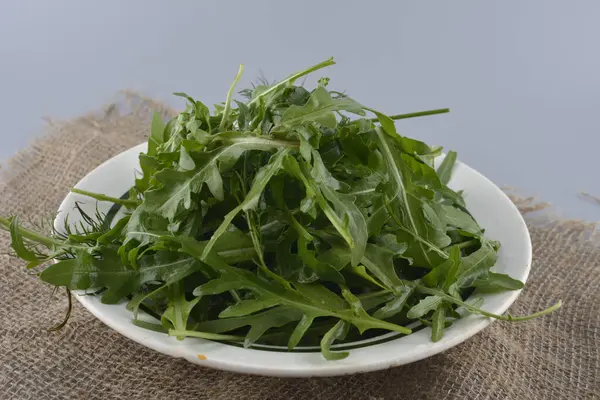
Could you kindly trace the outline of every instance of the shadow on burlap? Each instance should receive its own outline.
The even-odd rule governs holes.
[[[593,224],[562,220],[538,214],[527,218],[533,242],[534,258],[531,274],[525,289],[510,310],[515,315],[532,313],[564,299],[563,309],[549,316],[524,323],[496,322],[468,341],[439,355],[410,365],[377,372],[337,378],[287,379],[250,376],[207,369],[162,355],[126,339],[97,320],[77,303],[67,327],[57,333],[45,330],[62,319],[67,301],[61,296],[50,300],[52,289],[28,274],[20,260],[0,254],[0,399],[336,399],[600,399],[600,248]],[[23,220],[53,213],[68,190],[89,171],[107,159],[143,141],[148,130],[150,111],[156,110],[168,115],[174,112],[151,100],[126,92],[118,102],[103,111],[67,122],[49,122],[47,135],[13,158],[0,172],[0,215],[19,214]],[[530,201],[515,199],[523,212],[536,210]],[[1,233],[0,251],[6,252],[9,247],[8,235]]]

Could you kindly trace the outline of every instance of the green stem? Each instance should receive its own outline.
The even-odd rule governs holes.
[[[231,99],[233,95],[234,90],[244,70],[244,66],[242,63],[239,68],[238,72],[228,92],[226,100],[225,106],[219,128],[221,131],[225,128],[225,124],[228,122],[228,118],[231,110]]]
[[[135,200],[122,199],[118,198],[112,197],[102,194],[86,191],[81,189],[73,188],[71,192],[95,199],[99,201],[103,201],[110,202],[121,205],[127,207],[133,208],[138,206],[139,202]]]
[[[170,337],[171,336],[182,337],[195,337],[209,340],[226,341],[239,341],[244,340],[244,337],[231,335],[226,335],[214,333],[193,331],[187,330],[176,330],[170,329],[168,333]]]
[[[18,229],[20,234],[25,238],[41,244],[50,249],[56,246],[64,246],[64,243],[60,241],[47,236],[42,235],[35,232],[26,228],[19,226]],[[4,217],[0,217],[0,228],[6,230],[10,230],[10,220]]]
[[[260,94],[249,102],[248,105],[249,106],[256,102],[263,97],[275,91],[289,83],[293,83],[296,79],[328,66],[334,65],[333,57],[306,69],[302,71],[297,72],[291,75],[285,79],[274,85]]]
[[[500,320],[507,321],[524,321],[529,320],[552,313],[552,312],[557,310],[562,306],[562,302],[560,300],[552,306],[544,310],[529,315],[516,317],[509,314],[503,315],[494,314],[478,308],[440,291],[439,290],[417,285],[417,289],[422,293],[431,295],[438,296],[447,301],[463,307],[473,313]]]
[[[445,108],[443,109],[438,109],[425,111],[402,114],[390,115],[389,118],[393,119],[391,120],[396,120],[412,118],[432,115],[439,114],[447,113],[451,110],[449,108]],[[374,122],[378,122],[378,118],[371,118],[370,120]]]

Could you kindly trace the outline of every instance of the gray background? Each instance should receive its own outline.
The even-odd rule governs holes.
[[[390,114],[450,106],[452,114],[400,122],[399,132],[459,151],[459,157],[500,185],[510,185],[554,203],[563,215],[599,220],[600,207],[578,197],[579,190],[600,194],[596,166],[600,105],[600,1],[580,1],[322,1],[90,1],[72,0],[48,1],[0,0],[0,159],[6,159],[43,130],[43,117],[68,118],[96,109],[112,99],[116,91],[129,87],[181,107],[183,103],[169,93],[184,90],[210,104],[222,101],[240,63],[247,64],[242,84],[248,84],[261,74],[273,80],[334,55],[338,64],[326,72],[332,79],[331,86],[346,91],[361,102]]]

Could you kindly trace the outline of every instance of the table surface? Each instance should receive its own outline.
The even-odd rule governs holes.
[[[224,2],[124,0],[85,2],[77,0],[1,0],[0,5],[0,119],[5,122],[0,133],[0,161],[8,158],[43,131],[43,117],[66,119],[93,110],[112,100],[117,91],[129,87],[182,108],[184,103],[170,93],[183,90],[211,105],[222,101],[240,63],[247,65],[241,86],[248,85],[261,76],[274,80],[334,55],[338,64],[326,72],[332,79],[329,86],[344,90],[365,104],[390,114],[449,107],[451,114],[398,122],[399,132],[459,152],[459,157],[501,186],[508,185],[552,203],[563,216],[596,220],[600,217],[600,206],[579,197],[579,191],[600,194],[594,159],[600,140],[600,54],[597,43],[600,32],[600,4],[597,0],[508,2],[463,1],[459,2],[339,1],[230,1]]]

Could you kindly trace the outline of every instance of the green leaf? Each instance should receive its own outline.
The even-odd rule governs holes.
[[[235,304],[228,307],[219,314],[219,318],[237,317],[242,316],[248,315],[259,311],[279,305],[279,300],[275,297],[270,298],[262,297],[263,298],[252,300],[241,300]]]
[[[142,193],[149,189],[152,176],[159,170],[163,168],[166,165],[155,157],[147,154],[141,153],[139,156],[139,162],[142,176],[135,179],[135,187],[138,192]]]
[[[190,313],[193,308],[201,298],[196,298],[190,301],[186,300],[184,289],[180,281],[169,286],[167,290],[168,294],[168,305],[162,317],[163,326],[168,327],[170,323],[175,331],[186,331]],[[183,339],[183,336],[178,336],[179,341]]]
[[[120,263],[116,251],[108,249],[101,249],[101,256],[96,257],[86,251],[81,250],[77,252],[75,258],[63,260],[51,265],[40,274],[40,279],[55,286],[63,286],[71,290],[84,290],[94,288],[108,288],[103,294],[102,301],[109,304],[117,302],[125,296],[138,288],[137,282],[133,279],[137,275],[136,271],[128,268]]]
[[[152,156],[156,154],[158,146],[164,143],[164,134],[165,126],[162,117],[159,113],[155,112],[152,117],[151,128],[151,133],[148,142],[148,149],[146,154],[149,156]]]
[[[453,206],[440,204],[436,206],[438,211],[438,215],[442,215],[446,225],[452,227],[459,229],[477,236],[481,235],[482,231],[478,224],[471,215]]]
[[[123,234],[123,232],[129,221],[130,216],[125,216],[117,221],[112,228],[111,228],[106,232],[101,235],[97,238],[97,243],[100,244],[106,245],[120,240]]]
[[[290,336],[288,343],[288,350],[291,350],[295,348],[303,338],[307,331],[314,322],[314,318],[305,314],[298,323],[295,328],[293,332]]]
[[[340,284],[344,284],[344,279],[341,273],[331,265],[321,261],[315,257],[315,252],[308,249],[308,242],[304,237],[300,236],[298,239],[298,255],[305,265],[314,271],[318,277],[324,280]]]
[[[419,301],[420,302],[408,310],[407,317],[411,319],[417,319],[422,317],[431,311],[437,309],[441,305],[443,301],[441,297],[436,295],[431,295],[433,296],[428,296]]]
[[[422,200],[413,195],[409,194],[405,185],[402,169],[404,164],[401,157],[395,156],[388,138],[380,128],[376,128],[381,150],[387,165],[387,169],[390,177],[389,186],[387,191],[388,203],[395,205],[389,209],[399,225],[405,227],[408,233],[417,239],[415,248],[416,252],[411,255],[418,259],[420,263],[427,267],[434,267],[440,254],[446,257],[445,253],[438,247],[438,244],[431,241],[431,236],[436,237],[437,229],[433,229],[434,235],[432,235],[430,227],[426,219]],[[433,257],[432,252],[438,254],[438,257]]]
[[[331,352],[331,346],[335,340],[344,340],[348,332],[350,326],[347,322],[343,321],[338,321],[338,323],[326,333],[323,337],[321,341],[321,351],[323,355],[326,360],[340,360],[349,356],[349,352]]]
[[[388,221],[391,218],[386,207],[385,201],[383,196],[379,196],[374,199],[372,203],[373,211],[369,217],[367,221],[367,230],[369,235],[372,236],[378,235],[383,227]]]
[[[367,244],[365,253],[361,261],[364,266],[388,289],[394,292],[399,292],[404,285],[404,282],[399,278],[394,268],[393,259],[401,254],[390,249],[372,244]]]
[[[320,284],[316,284],[312,283],[310,284],[294,283],[294,286],[305,299],[311,302],[317,302],[333,310],[343,310],[347,308],[348,304],[344,300],[334,293]]]
[[[207,332],[212,332],[217,333],[233,331],[245,326],[250,326],[244,342],[244,347],[249,347],[255,342],[269,329],[280,327],[292,322],[300,320],[303,317],[301,312],[290,307],[280,307],[273,308],[261,313],[240,317],[230,318],[226,318],[202,322],[197,326],[197,330]]]
[[[290,281],[298,280],[297,276],[303,268],[303,264],[298,255],[292,252],[292,248],[296,243],[297,236],[293,230],[288,230],[281,238],[278,243],[275,256],[276,258],[275,269],[279,275]]]
[[[322,185],[320,184],[326,185],[332,189],[339,190],[341,186],[338,180],[333,177],[324,164],[318,151],[314,150],[312,152],[313,167],[311,171],[311,176],[317,184]]]
[[[401,312],[404,308],[407,303],[408,299],[414,294],[415,290],[414,285],[404,285],[399,291],[395,297],[387,302],[384,306],[377,310],[373,315],[374,318],[383,319],[387,319],[392,317]]]
[[[432,326],[431,341],[436,342],[442,339],[444,331],[446,320],[445,304],[440,304],[435,311],[432,317]]]
[[[476,280],[485,279],[489,275],[489,269],[497,262],[497,251],[488,240],[482,243],[481,248],[474,252],[468,256],[462,258],[462,264],[458,276],[458,285],[461,287],[470,287]]]
[[[386,287],[384,286],[375,279],[368,273],[363,265],[358,265],[355,267],[351,267],[351,271],[356,275],[375,285],[384,289],[386,289]]]
[[[457,246],[452,246],[449,252],[449,258],[439,265],[434,268],[422,278],[423,282],[429,286],[434,287],[439,287],[447,291],[451,285],[457,281],[457,275],[461,265],[461,261],[460,248]]]
[[[26,247],[23,238],[21,231],[19,227],[18,217],[13,217],[10,221],[10,225],[9,229],[11,237],[11,246],[15,252],[18,257],[28,262],[28,269],[36,266],[43,262],[43,258],[41,259],[37,256],[35,252]]]
[[[319,261],[329,265],[335,269],[335,270],[340,271],[350,263],[351,257],[350,253],[346,247],[338,246],[333,246],[332,248],[318,255],[317,258]]]
[[[447,185],[450,180],[454,166],[456,162],[457,154],[455,151],[449,151],[446,155],[444,159],[438,168],[437,173],[442,184]]]
[[[508,290],[519,290],[523,288],[524,284],[520,281],[513,278],[507,275],[493,272],[489,272],[487,278],[481,279],[477,279],[473,282],[472,286],[477,288],[478,292],[483,293],[491,293],[503,291]]]

